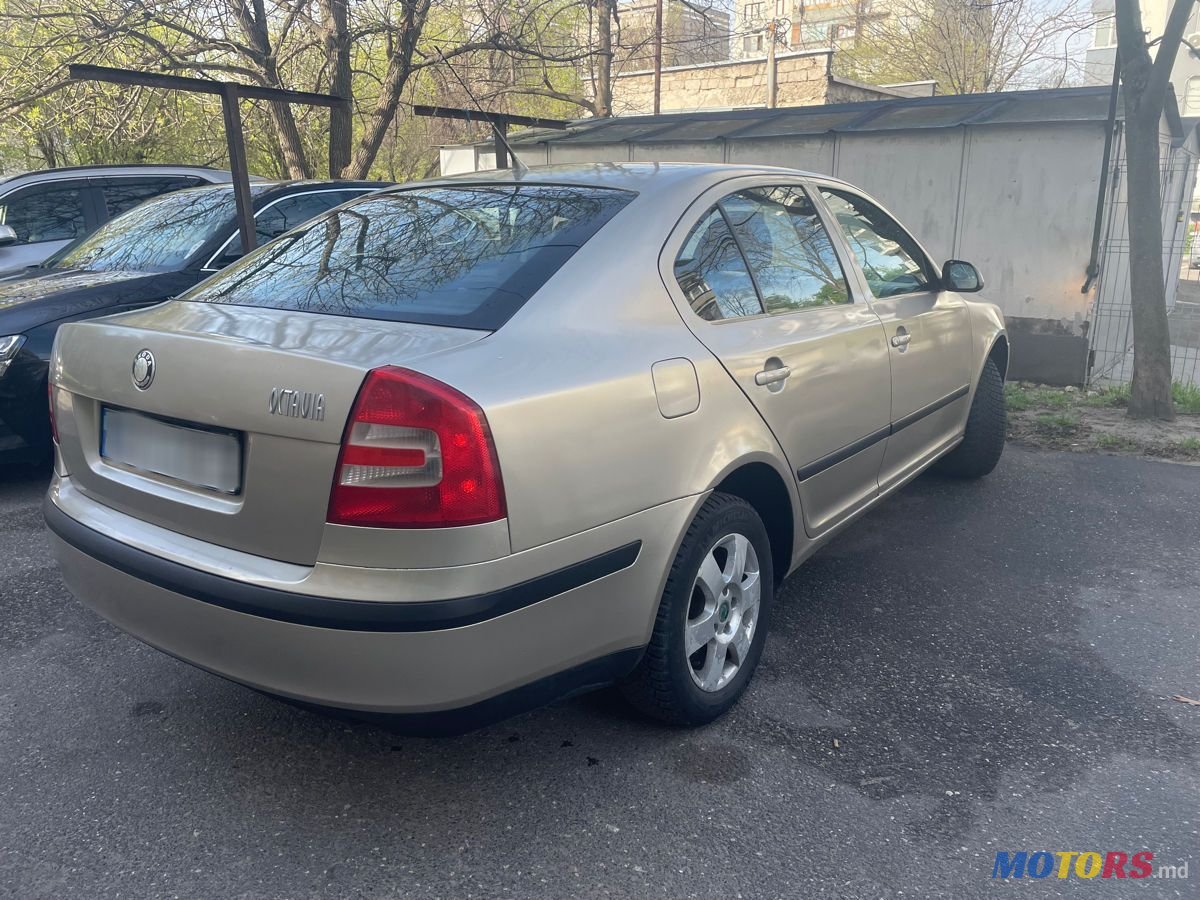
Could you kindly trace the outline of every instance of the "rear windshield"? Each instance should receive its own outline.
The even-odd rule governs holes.
[[[258,250],[207,281],[180,299],[490,330],[498,328],[556,272],[590,237],[635,196],[632,192],[602,188],[544,185],[508,185],[424,188],[372,196],[336,210]]]
[[[227,185],[183,190],[153,198],[114,218],[77,244],[66,248],[47,263],[53,268],[95,271],[134,271],[157,272],[177,271],[185,266],[194,254],[233,220],[236,208],[233,189]]]

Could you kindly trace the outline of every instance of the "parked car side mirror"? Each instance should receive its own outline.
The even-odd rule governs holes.
[[[0,224],[0,247],[7,246],[18,243],[18,236],[14,229],[10,226]]]
[[[978,292],[984,288],[984,280],[974,265],[968,262],[960,260],[948,260],[942,267],[942,285],[945,289],[957,292]]]

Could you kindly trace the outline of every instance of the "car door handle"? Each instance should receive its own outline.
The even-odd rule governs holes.
[[[764,386],[781,382],[787,379],[790,374],[790,367],[785,366],[763,370],[756,373],[754,377],[755,383],[760,386]]]
[[[900,348],[907,346],[911,340],[911,334],[907,333],[896,333],[891,339],[891,344],[893,347]]]

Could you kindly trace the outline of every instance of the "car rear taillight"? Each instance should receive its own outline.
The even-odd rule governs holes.
[[[504,492],[494,443],[483,411],[472,400],[451,387],[419,373],[395,366],[370,370],[358,394],[343,440],[331,493],[327,519],[330,523],[371,527],[426,528],[473,525],[506,517]]]
[[[48,389],[49,421],[52,438],[55,444],[59,444],[59,437],[57,429],[55,407],[54,384],[48,380]]]

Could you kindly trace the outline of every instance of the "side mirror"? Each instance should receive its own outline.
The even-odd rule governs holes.
[[[964,293],[977,292],[983,289],[984,283],[981,275],[973,264],[959,260],[948,260],[942,267],[942,286],[947,290]]]
[[[12,226],[0,224],[0,247],[7,246],[18,243],[19,238]]]

